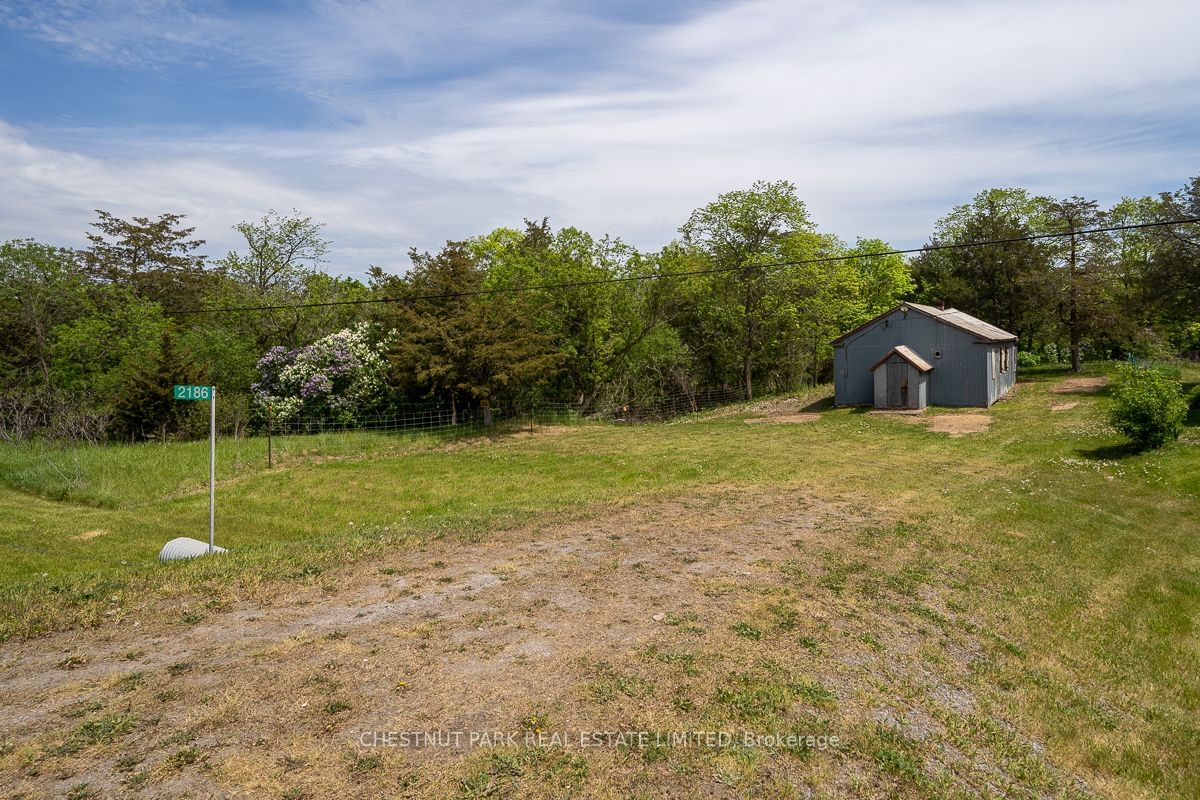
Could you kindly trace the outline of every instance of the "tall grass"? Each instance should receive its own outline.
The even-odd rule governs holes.
[[[47,499],[111,508],[131,507],[207,485],[209,465],[209,442],[199,441],[110,445],[67,445],[32,442],[0,448],[0,481],[22,491]],[[259,439],[221,439],[218,448],[218,479],[223,480],[266,468],[266,442]]]
[[[209,472],[209,441],[98,445],[50,443],[35,441],[0,447],[0,483],[42,498],[110,509],[125,508],[206,490]],[[482,435],[476,427],[457,431],[415,431],[355,430],[272,437],[272,464],[282,467],[319,459],[360,458],[402,454],[438,446],[449,440]],[[268,469],[268,443],[265,437],[217,439],[217,478],[219,482],[263,472]],[[513,428],[497,426],[488,433],[501,434]]]

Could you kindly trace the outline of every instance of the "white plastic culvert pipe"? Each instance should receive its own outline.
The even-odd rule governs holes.
[[[158,559],[162,562],[194,558],[212,553],[219,554],[227,553],[227,549],[219,546],[212,546],[208,543],[189,537],[178,537],[166,543],[161,550]]]

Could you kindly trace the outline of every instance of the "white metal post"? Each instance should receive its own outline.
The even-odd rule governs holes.
[[[209,511],[209,544],[208,553],[213,555],[215,543],[215,471],[216,449],[216,387],[212,386],[210,390],[210,460],[209,493],[210,506]]]

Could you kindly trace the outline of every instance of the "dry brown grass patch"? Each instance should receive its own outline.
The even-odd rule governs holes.
[[[1110,382],[1106,376],[1080,376],[1066,379],[1052,387],[1051,391],[1057,393],[1086,394],[1097,394]]]
[[[875,410],[870,413],[894,418],[903,423],[915,425],[924,425],[932,432],[949,434],[953,438],[973,433],[985,432],[990,428],[992,417],[980,411],[968,411],[956,413],[925,414],[923,410]]]
[[[952,438],[969,434],[984,432],[989,429],[993,419],[991,416],[978,412],[968,412],[952,414],[941,414],[930,417],[924,419],[930,431],[949,434]]]
[[[108,534],[108,531],[104,529],[94,529],[83,532],[74,537],[76,540],[85,541],[97,538]]]
[[[794,413],[792,414],[784,414],[768,417],[749,418],[745,420],[745,424],[771,423],[782,424],[791,424],[815,422],[820,420],[820,413]]]

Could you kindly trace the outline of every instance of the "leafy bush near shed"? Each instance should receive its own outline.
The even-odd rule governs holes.
[[[1130,438],[1138,449],[1158,448],[1180,436],[1188,409],[1180,381],[1157,369],[1124,364],[1118,367],[1118,374],[1112,389],[1113,402],[1109,414],[1110,423],[1120,432]]]

